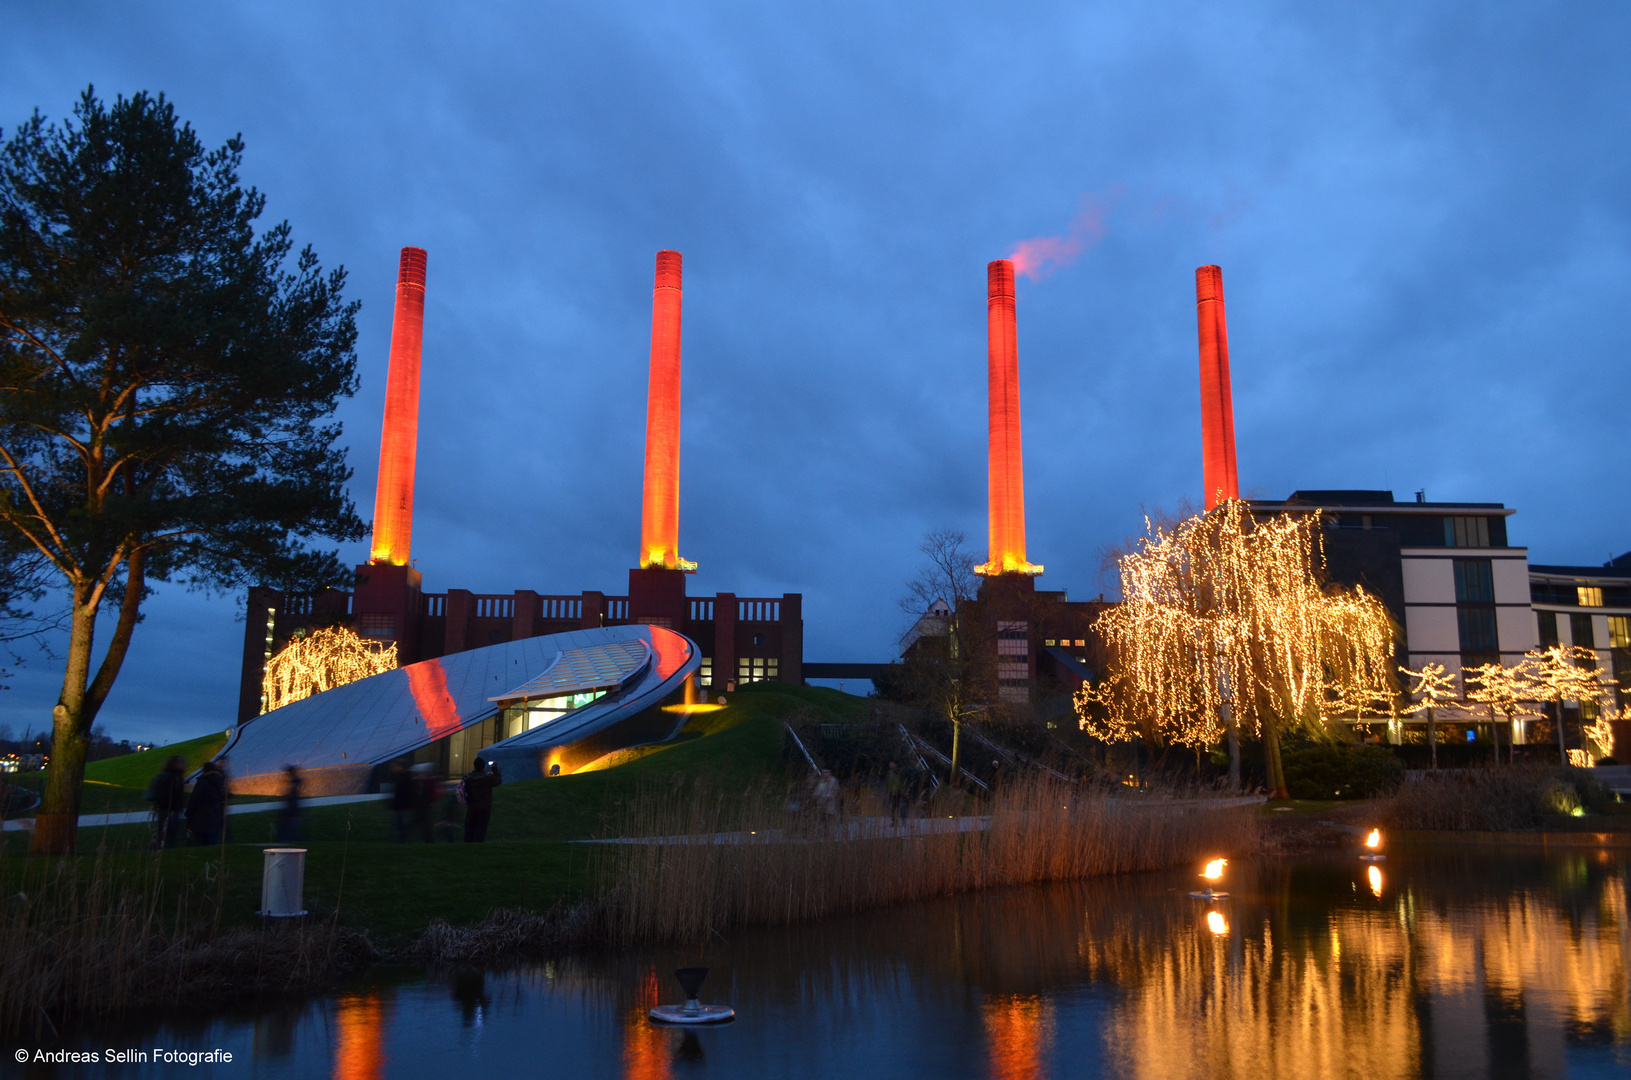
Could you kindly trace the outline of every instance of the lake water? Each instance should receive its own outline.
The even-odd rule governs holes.
[[[1230,867],[1229,899],[1208,905],[1189,898],[1194,874],[1147,875],[954,899],[796,928],[736,932],[702,950],[657,949],[493,972],[382,973],[346,992],[276,1007],[74,1038],[74,1048],[231,1052],[231,1065],[0,1066],[7,1076],[201,1076],[373,1080],[386,1077],[823,1078],[1155,1078],[1631,1077],[1631,927],[1627,853],[1584,852],[1541,858],[1478,856],[1424,849],[1394,854],[1374,869],[1350,854]],[[728,1026],[692,1032],[653,1027],[644,1017],[648,1006],[681,998],[671,970],[694,963],[711,968],[701,999],[734,1005],[740,1018]]]

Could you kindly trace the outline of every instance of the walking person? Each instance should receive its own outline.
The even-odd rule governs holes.
[[[884,781],[892,824],[899,825],[904,817],[906,804],[905,789],[905,780],[901,773],[897,762],[890,760]]]
[[[831,770],[823,770],[815,788],[815,802],[822,816],[823,824],[829,832],[835,831],[838,819],[839,809],[838,803],[839,789],[838,783]]]
[[[194,844],[206,846],[222,843],[224,835],[227,799],[226,776],[219,761],[205,762],[187,804],[186,815],[188,827],[192,834]]]
[[[183,813],[187,803],[185,784],[186,763],[183,757],[177,755],[172,757],[150,783],[145,796],[153,805],[153,833],[151,846],[154,851],[181,844],[183,834]]]
[[[492,810],[493,789],[502,784],[502,774],[495,762],[490,769],[486,760],[478,757],[475,761],[473,770],[465,776],[461,783],[465,795],[466,813],[464,838],[466,842],[480,843],[485,841]]]
[[[411,831],[419,835],[425,843],[433,842],[432,812],[440,792],[440,785],[434,773],[435,766],[429,762],[414,765],[410,772],[410,782],[413,792],[412,822]]]
[[[392,778],[393,790],[390,803],[393,814],[397,842],[406,843],[409,822],[414,809],[417,795],[414,779],[407,766],[401,760],[392,764],[390,774]]]
[[[285,767],[286,785],[282,807],[279,813],[276,837],[279,843],[294,843],[301,841],[303,830],[303,823],[301,815],[301,792],[303,785],[303,779],[297,766],[291,764]]]

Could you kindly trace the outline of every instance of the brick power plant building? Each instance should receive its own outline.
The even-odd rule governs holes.
[[[660,251],[656,258],[640,564],[629,571],[627,593],[542,594],[527,588],[494,595],[459,589],[426,593],[421,573],[410,562],[422,329],[427,257],[422,248],[402,248],[396,296],[370,560],[356,569],[357,588],[310,594],[255,588],[249,591],[238,717],[241,724],[263,713],[262,683],[266,662],[298,632],[317,626],[345,623],[362,636],[396,644],[401,665],[536,636],[600,627],[643,624],[674,630],[695,642],[703,655],[696,682],[717,692],[750,681],[803,682],[802,596],[742,597],[729,593],[690,598],[685,576],[696,567],[678,556],[682,263],[680,252]]]

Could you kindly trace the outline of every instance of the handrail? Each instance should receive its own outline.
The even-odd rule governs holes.
[[[784,722],[784,726],[796,745],[807,761],[815,774],[819,776],[822,771],[802,741],[789,723]]]

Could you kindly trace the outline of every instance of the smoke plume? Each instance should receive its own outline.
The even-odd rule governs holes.
[[[1102,194],[1087,194],[1082,197],[1080,210],[1064,235],[1038,237],[1017,242],[1007,258],[1013,261],[1016,275],[1025,275],[1035,282],[1073,263],[1083,252],[1097,244],[1108,230],[1104,220],[1119,196],[1119,189]]]

